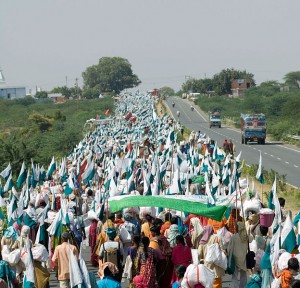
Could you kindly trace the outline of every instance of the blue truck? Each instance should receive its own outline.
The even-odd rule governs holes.
[[[266,118],[264,114],[260,113],[261,114],[241,114],[241,140],[242,144],[246,144],[249,142],[256,142],[259,144],[265,144],[266,134]]]
[[[218,127],[221,128],[221,117],[220,110],[216,109],[215,109],[211,112],[209,112],[209,126],[210,128],[214,127]]]

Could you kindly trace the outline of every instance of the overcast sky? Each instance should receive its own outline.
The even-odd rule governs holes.
[[[66,84],[66,75],[68,86],[73,86],[77,76],[82,84],[81,74],[89,66],[97,63],[100,58],[106,56],[116,56],[126,58],[131,63],[133,72],[141,79],[142,83],[139,88],[143,91],[168,85],[178,91],[187,77],[200,78],[211,77],[225,68],[244,69],[254,74],[257,83],[269,80],[281,81],[286,73],[300,70],[300,0],[283,1],[279,0],[204,0],[79,0],[0,0],[0,65],[6,79],[6,85],[24,85],[28,89],[38,87],[47,90]]]

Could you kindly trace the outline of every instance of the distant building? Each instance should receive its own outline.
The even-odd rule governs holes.
[[[243,94],[243,91],[250,88],[251,86],[251,81],[248,79],[235,79],[231,80],[231,87],[232,95],[233,97],[237,97]]]
[[[62,103],[66,102],[66,97],[61,94],[63,93],[49,93],[48,96],[48,98],[52,99],[55,103]]]
[[[1,87],[0,85],[0,96],[1,98],[10,99],[17,99],[26,97],[26,88],[24,87]]]
[[[156,89],[150,90],[148,90],[147,93],[152,94],[150,95],[155,96],[159,97],[160,95],[160,90],[155,88]]]

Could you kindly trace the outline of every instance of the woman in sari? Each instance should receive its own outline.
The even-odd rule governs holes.
[[[99,255],[101,245],[106,242],[108,241],[108,237],[105,231],[108,228],[113,228],[115,227],[114,224],[110,218],[109,217],[103,225],[102,226],[102,222],[100,220],[97,225],[98,234],[96,242],[94,247],[93,254],[98,255]],[[99,265],[102,265],[102,263],[99,263]]]
[[[232,234],[236,234],[237,232],[236,225],[237,227],[237,222],[242,222],[242,217],[240,215],[240,210],[238,209],[233,208],[230,212],[230,215],[227,221],[227,225],[228,231],[232,233]]]
[[[157,226],[152,226],[150,230],[151,232],[151,236],[149,248],[155,249],[157,256],[158,261],[156,265],[156,271],[157,281],[159,285],[159,287],[167,287],[169,284],[171,280],[173,269],[173,264],[171,261],[171,254],[172,250],[170,247],[169,243],[166,238],[162,235],[161,236],[160,231],[161,227]]]
[[[184,237],[181,235],[177,235],[176,238],[176,243],[177,245],[173,248],[172,253],[172,261],[174,265],[173,275],[172,278],[171,285],[177,280],[176,271],[177,266],[182,265],[186,267],[188,267],[192,262],[192,258],[191,249],[187,246],[185,244]]]
[[[195,217],[194,217],[190,219],[190,224],[191,228],[190,230],[191,240],[193,247],[193,248],[197,249],[199,245],[200,240],[203,234],[204,230],[203,226],[202,226],[200,221],[199,218]]]
[[[153,220],[152,216],[147,214],[145,217],[145,221],[143,225],[142,223],[141,232],[142,236],[148,237],[150,238],[151,236],[150,229],[152,226],[152,220]]]
[[[137,256],[137,252],[139,248],[141,240],[141,236],[137,235],[133,237],[132,242],[130,247],[128,247],[127,254],[127,256],[131,255],[130,256],[132,263],[132,269],[131,273],[132,275],[132,279],[137,275],[138,265]],[[130,288],[134,288],[134,285],[131,279],[129,285]]]
[[[98,221],[95,219],[93,219],[89,229],[89,245],[91,250],[90,261],[93,266],[96,267],[98,266],[98,256],[99,255],[95,254],[95,249],[97,241],[97,227]]]
[[[166,236],[171,248],[175,247],[176,245],[176,236],[181,234],[180,233],[178,227],[178,221],[176,217],[173,217],[171,220],[171,224],[170,228],[165,231],[165,238]]]
[[[156,279],[156,271],[155,267],[156,263],[156,255],[155,250],[149,247],[150,241],[148,237],[143,237],[142,240],[142,244],[139,248],[137,254],[137,258],[136,260],[138,264],[138,267],[139,275],[134,277],[133,282],[136,288],[157,288],[158,286]]]
[[[215,275],[215,279],[213,284],[213,288],[221,288],[222,286],[222,278],[225,274],[225,270],[222,268],[214,264],[214,263],[210,264],[205,261],[206,256],[208,251],[208,247],[212,244],[218,243],[219,246],[221,250],[225,253],[225,251],[221,240],[220,242],[217,236],[213,234],[213,227],[209,225],[207,225],[204,231],[204,233],[200,241],[198,249],[198,256],[200,261],[204,261],[205,266],[206,266],[213,271]]]

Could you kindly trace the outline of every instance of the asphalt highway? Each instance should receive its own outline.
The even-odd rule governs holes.
[[[294,146],[274,141],[266,141],[265,145],[255,143],[241,144],[241,134],[240,130],[227,126],[222,123],[222,128],[209,127],[207,117],[198,107],[188,100],[177,97],[169,97],[166,102],[175,119],[188,128],[195,131],[200,131],[216,141],[220,147],[225,139],[231,139],[236,148],[236,156],[241,150],[242,152],[241,158],[244,159],[247,164],[258,164],[261,151],[262,159],[262,165],[264,169],[269,171],[272,169],[282,175],[286,175],[286,182],[295,187],[300,187],[300,149]],[[194,111],[191,110],[191,104],[195,107]],[[180,117],[177,116],[177,111],[180,111]],[[172,105],[173,100],[175,104],[174,109]]]

